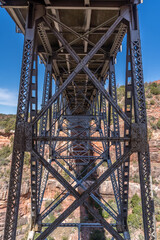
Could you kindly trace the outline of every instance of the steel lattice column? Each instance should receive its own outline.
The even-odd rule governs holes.
[[[142,208],[143,216],[144,230],[145,240],[156,240],[155,223],[154,208],[151,177],[151,171],[150,160],[149,147],[147,141],[147,126],[146,109],[145,102],[144,83],[143,76],[142,59],[141,50],[140,35],[138,21],[138,16],[137,7],[135,4],[132,9],[132,16],[134,20],[131,25],[130,21],[130,41],[131,53],[132,69],[134,89],[134,95],[135,117],[135,121],[140,127],[143,131],[143,137],[144,143],[143,141],[144,148],[138,153],[139,169],[140,180],[141,190]]]
[[[15,135],[14,141],[12,161],[10,179],[8,199],[6,218],[5,227],[4,239],[7,240],[11,239],[12,240],[16,238],[16,231],[18,215],[19,203],[20,197],[20,193],[22,177],[22,173],[25,147],[24,146],[24,134],[25,129],[24,128],[26,123],[28,119],[28,114],[29,102],[31,87],[32,69],[34,57],[35,33],[35,23],[34,18],[29,18],[29,16],[33,16],[34,12],[33,5],[29,5],[28,18],[26,28],[26,32],[24,42],[23,58],[22,62],[21,75],[18,105]]]

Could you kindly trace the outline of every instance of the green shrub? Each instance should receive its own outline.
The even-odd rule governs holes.
[[[157,125],[156,124],[151,122],[151,126],[153,130],[156,130],[157,129]]]
[[[139,183],[140,183],[140,180],[138,175],[136,174],[135,174],[132,179],[134,181],[132,182]]]
[[[0,160],[5,160],[8,156],[9,158],[9,156],[12,152],[12,148],[8,145],[6,146],[4,146],[0,151]]]
[[[46,223],[50,223],[54,222],[56,218],[52,212],[45,218],[44,222]]]
[[[34,239],[36,239],[40,234],[41,233],[35,233]]]
[[[111,199],[109,199],[108,202],[109,205],[111,205],[115,202]]]
[[[49,236],[48,235],[47,240],[55,240],[55,238],[50,236]]]
[[[59,195],[61,194],[58,192],[56,192],[54,196],[54,202],[54,204],[58,202],[60,199]],[[63,208],[61,203],[55,208],[55,212],[59,212],[62,211]],[[53,202],[53,201],[48,201],[49,204],[47,206],[51,203]]]
[[[48,235],[47,240],[55,240],[54,237],[49,236]],[[39,235],[40,237],[40,233],[35,233],[34,239],[36,239]]]
[[[154,116],[150,116],[150,119],[151,121],[155,121],[156,119]]]
[[[109,218],[110,215],[109,214],[107,211],[103,210],[102,213],[103,218],[107,218],[105,219]]]
[[[148,98],[152,98],[152,94],[150,93],[148,93],[146,97]]]
[[[152,99],[150,102],[151,105],[154,105],[155,103],[156,102]]]
[[[157,83],[152,83],[150,86],[150,92],[154,95],[159,95],[160,93],[160,85],[157,85]]]
[[[122,99],[125,95],[125,86],[123,85],[118,88],[117,89],[117,97],[118,101],[122,100]]]
[[[134,194],[131,200],[131,204],[132,208],[133,208],[139,205],[140,201],[140,199],[138,195],[136,194]]]
[[[159,95],[160,93],[160,85],[159,85],[155,82],[153,82],[153,83],[149,85],[150,93],[154,95]]]
[[[160,93],[160,88],[156,87],[155,89],[155,87],[151,89],[151,93],[155,95],[159,95]]]
[[[68,240],[68,237],[67,236],[63,236],[62,239],[63,240]]]
[[[115,200],[110,200],[112,199],[108,200],[108,204],[116,211],[117,211],[117,205]],[[107,205],[106,204],[106,206],[107,206]]]
[[[30,153],[26,152],[25,151],[24,158],[24,164],[28,166],[29,166],[30,162]]]
[[[103,232],[99,230],[94,230],[90,235],[89,240],[106,240],[105,235],[104,237],[104,232]]]
[[[47,200],[45,203],[45,208],[46,208],[54,201],[50,200]]]
[[[56,202],[60,199],[59,194],[60,196],[60,192],[56,192],[54,195],[54,200],[57,200],[54,202]]]
[[[142,226],[142,217],[140,215],[136,214],[133,214],[133,213],[129,215],[128,218],[128,224],[129,226],[134,228],[137,229],[141,228]]]
[[[148,140],[150,140],[152,136],[152,132],[151,129],[148,128],[147,131]]]
[[[156,82],[151,82],[153,83],[150,83],[148,87],[149,89],[156,88],[158,86]]]
[[[61,212],[63,209],[61,202],[55,209],[55,212]]]
[[[142,213],[142,209],[140,205],[138,205],[134,207],[132,211],[133,214],[136,214],[141,215]]]
[[[12,120],[8,122],[5,128],[5,133],[9,133],[11,130],[15,130],[15,119],[10,119]]]
[[[48,240],[55,240],[55,238],[53,237],[48,236],[47,239]]]
[[[63,178],[67,181],[70,181],[70,177],[63,169],[62,174]]]
[[[157,123],[157,128],[160,129],[160,118]]]
[[[160,214],[156,214],[156,221],[159,222],[160,222]]]
[[[0,114],[0,127],[4,129],[5,129],[6,134],[7,133],[10,132],[10,131],[15,129],[15,125],[16,117],[15,115],[10,115]]]

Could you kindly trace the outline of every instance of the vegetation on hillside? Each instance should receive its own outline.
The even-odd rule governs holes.
[[[0,114],[0,129],[4,129],[6,134],[7,133],[9,133],[12,129],[14,132],[15,128],[16,115],[10,115],[12,114],[7,115],[3,114]]]
[[[145,90],[146,99],[150,99],[150,102],[148,102],[152,105],[156,104],[155,103],[155,101],[153,99],[154,96],[156,96],[160,95],[160,84],[155,83],[157,82],[153,82],[151,83],[146,83],[144,84]],[[118,87],[117,88],[117,98],[118,102],[121,102],[123,99],[125,95],[125,87],[126,86],[122,85]]]

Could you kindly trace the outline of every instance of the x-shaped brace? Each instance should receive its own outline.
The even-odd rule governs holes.
[[[41,162],[42,165],[61,183],[69,192],[73,194],[73,195],[76,199],[70,206],[70,207],[65,210],[45,231],[37,238],[37,240],[44,239],[60,225],[66,218],[67,217],[78,207],[83,204],[87,207],[89,211],[107,230],[109,232],[117,239],[121,240],[123,239],[113,228],[109,223],[104,220],[102,216],[98,214],[95,210],[90,207],[88,203],[85,201],[88,196],[94,191],[112,174],[132,153],[132,151],[130,151],[126,153],[120,158],[96,180],[89,188],[80,195],[60,174],[41,156],[34,150],[32,150],[32,154],[36,157],[37,160]]]
[[[46,17],[43,17],[44,20],[54,34],[70,54],[77,63],[77,66],[74,70],[68,77],[59,89],[51,98],[48,102],[48,104],[43,108],[42,109],[32,123],[34,125],[53,103],[57,98],[65,89],[82,69],[88,75],[90,79],[98,90],[99,90],[114,108],[121,117],[126,123],[126,124],[130,126],[130,121],[126,115],[105,89],[95,76],[89,69],[87,66],[87,64],[90,60],[96,53],[101,47],[109,38],[114,31],[118,24],[120,24],[125,17],[128,13],[128,9],[126,10],[121,12],[121,14],[112,25],[108,30],[95,45],[85,57],[81,60],[80,58],[73,49],[63,37],[57,30],[57,29],[52,27],[50,23]]]

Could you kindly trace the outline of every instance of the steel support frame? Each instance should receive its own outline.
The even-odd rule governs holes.
[[[108,31],[85,57],[81,60],[74,50],[66,41],[60,33],[55,28],[51,26],[49,19],[45,16],[43,18],[45,22],[51,29],[57,38],[76,62],[78,65],[52,97],[50,93],[50,96],[44,104],[41,111],[37,114],[37,95],[33,98],[31,90],[35,90],[37,94],[37,79],[35,85],[32,79],[36,71],[33,65],[34,62],[36,25],[35,6],[30,3],[25,37],[20,86],[16,126],[11,171],[7,210],[4,238],[5,240],[16,239],[16,232],[22,175],[24,153],[26,150],[31,152],[31,168],[32,184],[32,211],[34,218],[31,225],[35,225],[39,219],[37,217],[38,213],[37,208],[40,203],[39,197],[40,191],[40,177],[42,176],[41,169],[42,166],[55,177],[76,200],[37,238],[37,240],[44,239],[51,233],[78,207],[83,204],[88,210],[107,231],[116,239],[130,239],[124,235],[124,238],[88,204],[86,200],[88,196],[92,196],[98,187],[117,170],[123,171],[123,178],[125,165],[133,151],[130,146],[125,150],[123,156],[117,149],[117,142],[116,147],[117,159],[98,179],[81,194],[69,183],[51,166],[51,162],[47,162],[39,150],[37,143],[38,138],[36,125],[38,121],[44,117],[50,108],[50,119],[51,119],[52,105],[58,98],[81,70],[85,72],[98,90],[108,101],[113,110],[114,127],[115,137],[120,141],[119,137],[118,121],[118,114],[124,120],[125,126],[125,131],[124,138],[130,138],[131,116],[132,108],[131,98],[134,97],[134,102],[135,122],[140,125],[144,124],[147,132],[146,114],[144,90],[140,42],[136,5],[132,5],[130,10],[129,7],[121,11],[121,14],[109,29]],[[126,83],[126,100],[125,107],[130,104],[130,115],[126,109],[125,114],[117,104],[117,98],[115,92],[115,77],[110,94],[105,90],[103,86],[89,69],[87,65],[89,61],[96,53],[113,33],[116,26],[125,19],[129,26],[128,48],[131,54],[127,54],[127,64],[131,63],[131,70],[126,69],[126,79],[128,79],[130,73],[132,77],[132,91]],[[156,240],[154,220],[153,198],[151,190],[150,169],[149,148],[144,152],[138,152],[142,204],[145,240]],[[31,150],[25,143],[26,139],[26,123],[28,122],[29,102],[31,115],[32,133],[35,142]],[[128,207],[123,205],[124,195],[128,200],[128,193],[125,188],[124,183],[126,179],[123,179],[123,191],[121,199],[122,220],[127,219],[127,211],[125,217],[122,209]],[[125,221],[123,233],[128,231],[126,220]],[[54,140],[55,131],[49,136],[50,140]],[[127,95],[128,91],[132,92],[129,101]],[[41,139],[43,149],[45,139]],[[36,107],[35,112],[32,106],[34,103]],[[129,184],[129,173],[128,171],[127,181]],[[52,69],[50,64],[50,79]],[[107,140],[112,141],[109,135]],[[37,171],[39,167],[40,171],[39,176]],[[51,121],[50,122],[50,133],[51,131]],[[113,70],[111,64],[109,68]],[[46,83],[43,87],[47,87]],[[40,133],[42,138],[44,135]],[[36,182],[37,186],[33,186]],[[18,138],[21,134],[21,139]],[[129,171],[129,166],[126,170]],[[36,173],[37,176],[32,176]]]
[[[85,199],[100,186],[100,184],[106,180],[122,163],[126,161],[126,160],[132,153],[132,151],[127,152],[123,155],[121,157],[119,160],[112,164],[112,166],[101,175],[84,193],[80,195],[56,170],[44,159],[34,150],[33,149],[32,153],[37,159],[39,161],[47,168],[50,173],[54,175],[57,179],[69,192],[69,195],[71,192],[76,199],[76,200],[53,222],[44,232],[40,234],[41,235],[35,239],[37,240],[44,239],[58,227],[60,223],[62,223],[66,217],[70,215],[76,208],[83,204],[87,207],[89,211],[101,224],[108,231],[117,239],[123,239],[118,233],[118,232],[113,229],[110,224],[107,223],[97,212],[95,213],[93,209],[89,206],[87,202],[85,202]]]
[[[138,13],[137,6],[133,4],[132,9],[132,13],[131,17],[132,21],[130,21],[129,26],[130,36],[131,62],[133,82],[134,94],[134,100],[135,122],[142,126],[144,126],[146,133],[144,137],[147,143],[147,128],[146,105],[145,101],[144,82],[143,76],[142,57],[141,50],[140,33],[138,19]],[[141,191],[142,208],[143,218],[144,232],[145,240],[151,240],[156,239],[155,221],[154,210],[154,203],[152,189],[151,171],[150,160],[149,146],[150,145],[146,144],[146,151],[138,152],[139,171]]]
[[[32,229],[36,222],[36,218],[38,213],[38,203],[37,178],[37,165],[38,167],[37,161],[33,155],[31,153],[31,229]],[[33,65],[31,82],[31,86],[30,103],[30,120],[34,120],[32,119],[36,116],[38,109],[38,81],[37,77],[38,71],[38,66],[37,62],[38,60],[37,49],[35,48],[34,58]],[[37,125],[36,123],[32,130],[33,132],[33,136],[37,136]],[[35,147],[37,147],[37,143],[36,142]]]
[[[16,233],[18,214],[20,195],[22,176],[23,167],[24,153],[25,149],[23,145],[24,143],[24,138],[21,139],[22,142],[19,141],[20,135],[24,135],[24,126],[28,119],[29,102],[30,98],[31,90],[31,81],[32,77],[34,56],[35,38],[36,29],[35,22],[35,10],[32,4],[29,7],[29,12],[27,21],[26,26],[26,32],[24,42],[23,57],[22,62],[21,75],[19,93],[17,113],[16,124],[14,143],[13,150],[11,170],[10,177],[9,189],[8,198],[6,218],[4,235],[4,239],[16,239]]]
[[[115,65],[115,59],[112,57],[110,57],[109,68],[109,90],[110,94],[116,103],[117,103],[117,97],[116,82]],[[120,136],[119,119],[118,113],[116,112],[114,108],[112,108],[112,115],[114,131],[114,137],[118,137]],[[121,207],[122,197],[121,193],[122,185],[123,185],[122,180],[122,166],[119,166],[121,167],[117,169],[118,180],[119,192],[120,210],[120,215],[122,210]],[[121,155],[121,145],[120,140],[119,142],[115,142],[115,147],[116,157],[117,161],[120,157]],[[110,112],[108,114],[111,118],[111,107],[109,107]],[[110,122],[110,119],[109,120]]]

